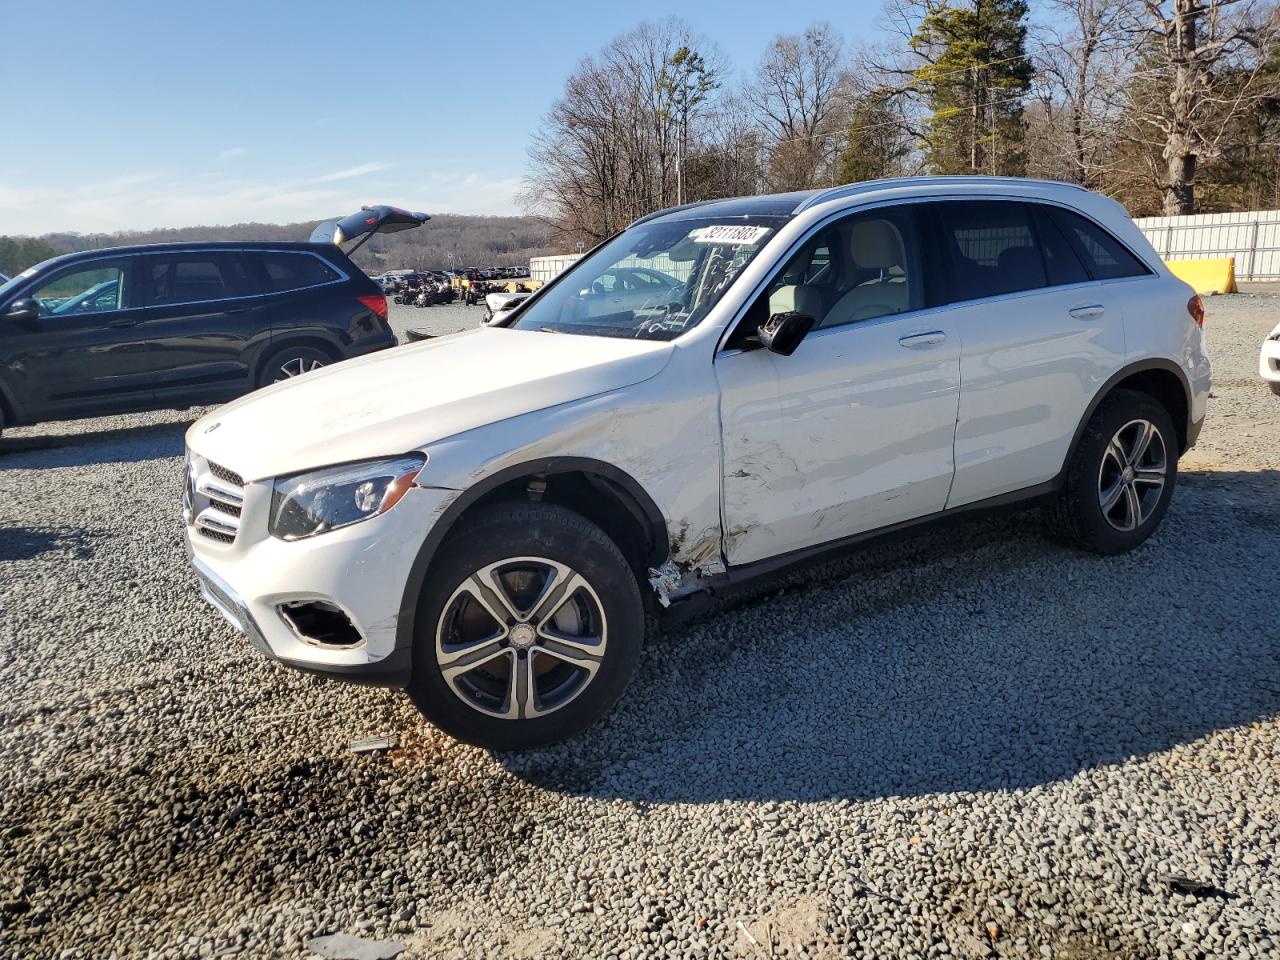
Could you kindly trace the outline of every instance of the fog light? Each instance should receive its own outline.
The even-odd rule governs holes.
[[[278,608],[280,615],[298,637],[305,642],[317,646],[348,648],[358,646],[365,641],[347,615],[337,606],[326,601],[317,600],[313,601],[298,601],[282,604]]]

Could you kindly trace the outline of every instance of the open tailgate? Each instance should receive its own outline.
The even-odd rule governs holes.
[[[338,220],[321,222],[311,233],[310,243],[332,243],[339,246],[346,242],[358,240],[357,247],[375,233],[390,233],[417,228],[430,219],[428,213],[412,212],[386,205],[363,206],[360,211]]]

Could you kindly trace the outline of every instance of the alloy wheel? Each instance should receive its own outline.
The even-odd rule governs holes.
[[[1168,463],[1164,438],[1152,422],[1145,419],[1136,419],[1128,422],[1115,433],[1104,451],[1099,472],[1098,489],[1099,504],[1104,517],[1114,529],[1125,532],[1134,530],[1149,518],[1159,503],[1167,479]]]
[[[306,357],[293,357],[282,363],[277,369],[273,382],[279,382],[299,376],[325,366],[324,361],[318,359]]]
[[[459,584],[444,607],[436,629],[435,656],[442,677],[463,703],[482,713],[505,719],[534,719],[561,709],[584,691],[598,672],[607,646],[607,627],[602,602],[587,580],[566,564],[540,557],[517,557],[484,566]]]

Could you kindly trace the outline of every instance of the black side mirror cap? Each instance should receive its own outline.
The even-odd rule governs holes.
[[[761,344],[771,352],[784,356],[791,356],[817,321],[811,316],[792,312],[771,315],[767,321],[760,325],[757,336]]]
[[[4,314],[5,318],[14,321],[28,323],[38,318],[40,311],[40,304],[33,298],[22,298],[12,302]]]

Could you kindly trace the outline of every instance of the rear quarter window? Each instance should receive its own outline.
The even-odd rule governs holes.
[[[1050,216],[1073,245],[1080,260],[1095,281],[1148,275],[1152,272],[1117,239],[1101,227],[1084,217],[1056,207],[1050,211]]]
[[[267,292],[280,292],[316,286],[340,280],[342,275],[317,256],[307,253],[265,252],[257,255],[262,265],[266,279]]]

